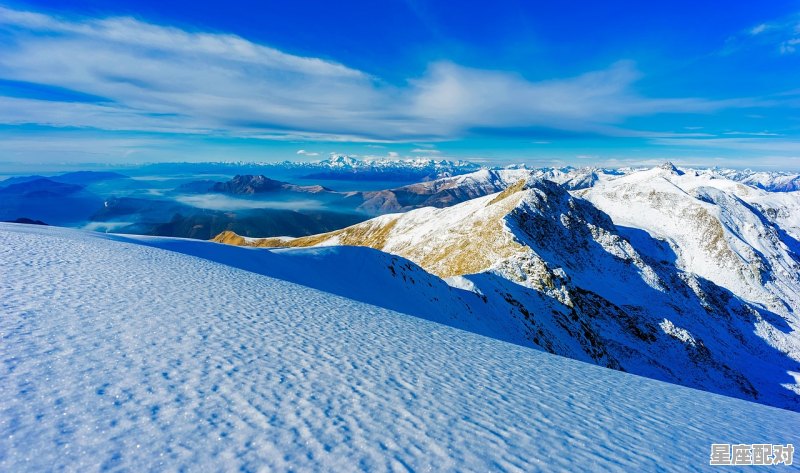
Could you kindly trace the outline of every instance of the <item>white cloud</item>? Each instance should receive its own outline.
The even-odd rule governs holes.
[[[428,154],[428,155],[432,154],[436,155],[441,154],[441,151],[429,148],[416,148],[411,150],[412,153],[421,154]]]
[[[732,131],[721,133],[724,135],[730,135],[753,136],[782,136],[778,133],[764,132],[765,131],[759,132],[752,132]]]
[[[709,112],[734,104],[730,102],[713,102],[701,99],[686,98],[672,99],[648,99],[633,93],[632,84],[641,77],[631,62],[622,61],[605,70],[590,72],[573,78],[532,83],[513,73],[472,69],[445,62],[434,64],[426,77],[416,82],[419,92],[415,97],[416,114],[434,123],[446,123],[455,130],[473,127],[515,127],[536,126],[583,131],[597,131],[607,125],[619,123],[628,117],[670,112]]]
[[[387,153],[387,156],[390,158],[395,158],[399,157],[399,153],[397,152],[391,151]]]
[[[154,25],[127,17],[73,21],[62,20],[38,13],[17,11],[0,6],[0,23],[25,28],[34,32],[38,31],[63,34],[65,40],[75,39],[99,41],[116,45],[122,45],[139,50],[155,50],[174,53],[181,55],[187,54],[197,57],[208,57],[216,60],[223,57],[230,61],[282,71],[334,77],[361,77],[365,75],[361,72],[333,62],[287,54],[275,49],[253,43],[234,35],[197,32],[189,32],[176,28]]]
[[[652,140],[656,144],[670,146],[676,146],[698,148],[706,148],[729,149],[740,151],[747,151],[793,153],[800,153],[800,144],[797,140],[778,138],[757,138],[659,138]]]
[[[785,41],[781,43],[779,49],[782,54],[792,54],[796,52],[799,44],[800,46],[800,37],[796,37]]]
[[[303,149],[296,151],[296,154],[300,155],[309,156],[319,156],[320,153],[316,152],[310,152]]]
[[[785,55],[794,54],[800,45],[800,12],[766,23],[760,23],[728,39],[728,43],[724,52],[729,53],[752,46],[759,46],[777,49],[780,54]]]
[[[433,63],[423,76],[411,79],[403,87],[393,86],[360,71],[329,60],[291,55],[231,34],[196,32],[144,22],[133,18],[62,18],[0,7],[0,29],[5,39],[0,55],[0,78],[54,86],[105,98],[104,102],[88,103],[0,97],[0,124],[36,124],[118,130],[208,134],[270,139],[314,139],[379,142],[454,139],[478,128],[540,127],[611,134],[628,117],[674,112],[708,112],[742,104],[735,101],[711,101],[694,98],[651,99],[637,94],[632,86],[641,76],[630,62],[619,62],[606,69],[570,78],[533,82],[511,72],[471,69],[448,62]]]

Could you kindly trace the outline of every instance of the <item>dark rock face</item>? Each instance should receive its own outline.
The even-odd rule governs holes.
[[[251,195],[260,193],[277,191],[285,188],[288,184],[280,181],[274,180],[262,175],[238,175],[229,181],[225,182],[217,182],[209,189],[213,192],[217,192],[241,195]]]

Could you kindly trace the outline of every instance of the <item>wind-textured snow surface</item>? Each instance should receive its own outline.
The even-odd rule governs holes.
[[[788,442],[796,438],[800,414],[620,373],[481,336],[234,267],[181,253],[180,240],[147,240],[147,246],[125,238],[54,228],[0,223],[0,471],[178,471],[361,471],[638,471],[707,469],[710,443]],[[156,247],[168,244],[174,252]]]

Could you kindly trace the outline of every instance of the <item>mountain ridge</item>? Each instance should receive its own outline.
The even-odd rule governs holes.
[[[745,253],[750,236],[703,238],[705,246],[695,248],[685,241],[647,230],[647,224],[631,222],[621,227],[587,194],[626,185],[627,180],[640,178],[645,199],[651,195],[645,184],[651,181],[675,187],[670,180],[700,180],[717,184],[716,204],[707,203],[709,191],[686,204],[699,211],[680,215],[683,228],[725,229],[732,224],[729,219],[755,210],[728,196],[727,192],[764,192],[740,184],[678,170],[670,165],[607,180],[573,195],[555,183],[533,177],[524,178],[500,192],[472,199],[444,209],[424,208],[400,214],[388,214],[330,233],[298,238],[243,239],[229,233],[219,234],[214,241],[257,247],[297,247],[351,245],[367,246],[408,258],[439,277],[483,295],[496,311],[521,320],[527,341],[547,351],[617,369],[796,410],[800,408],[796,373],[800,356],[796,294],[800,292],[800,281],[790,273],[800,260],[784,242],[770,220],[749,219],[745,231],[775,236],[757,250]],[[682,262],[691,255],[725,255],[730,264],[768,253],[771,266],[777,269],[774,284],[768,283],[756,293],[749,289],[754,282],[748,263],[721,280]]]

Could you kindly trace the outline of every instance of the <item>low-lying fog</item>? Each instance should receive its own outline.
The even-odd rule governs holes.
[[[178,195],[174,197],[175,201],[183,204],[202,209],[229,211],[260,209],[310,210],[322,210],[326,208],[325,203],[319,200],[307,199],[288,200],[265,197],[247,198],[234,197],[223,194],[211,194],[183,195]]]

